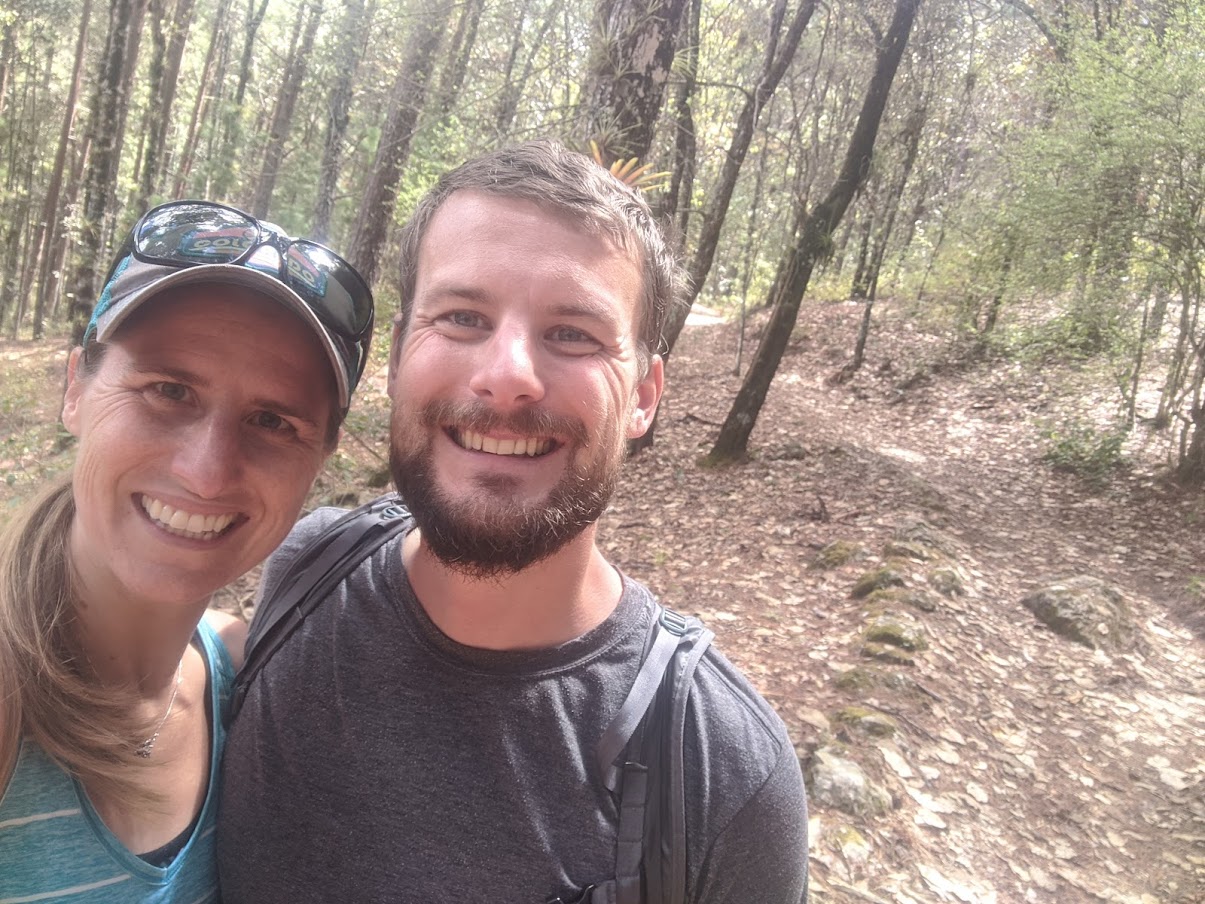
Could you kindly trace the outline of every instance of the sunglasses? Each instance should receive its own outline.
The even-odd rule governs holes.
[[[128,241],[133,257],[145,263],[179,268],[217,264],[240,266],[258,270],[277,279],[302,299],[324,325],[338,349],[348,377],[349,391],[357,385],[365,365],[373,327],[374,305],[370,288],[353,266],[329,248],[315,242],[290,237],[274,224],[263,222],[238,209],[214,202],[188,200],[163,203],[144,214],[134,227]]]

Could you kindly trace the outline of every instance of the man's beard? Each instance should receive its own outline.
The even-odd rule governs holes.
[[[424,542],[443,565],[475,579],[494,578],[516,573],[555,554],[602,516],[616,486],[625,446],[612,424],[591,444],[582,421],[554,415],[541,410],[527,410],[505,417],[475,403],[432,402],[419,412],[420,431],[395,417],[391,430],[390,467],[394,485],[415,517]],[[433,449],[435,434],[449,424],[486,435],[497,430],[521,436],[555,436],[567,441],[570,464],[565,474],[541,501],[523,502],[510,498],[517,481],[504,475],[478,477],[473,498],[451,499],[436,483]],[[580,464],[575,461],[577,452],[595,445],[593,458]],[[402,439],[399,434],[410,430],[414,433]]]

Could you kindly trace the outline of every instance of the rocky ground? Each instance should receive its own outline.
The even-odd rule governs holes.
[[[602,542],[613,559],[675,607],[699,615],[784,716],[811,782],[813,902],[1202,902],[1205,894],[1205,496],[1182,493],[1158,475],[1160,436],[1131,442],[1132,465],[1097,485],[1052,469],[1042,460],[1044,427],[1083,412],[1088,395],[1055,392],[1075,376],[997,360],[960,358],[945,342],[915,332],[885,308],[864,369],[847,384],[828,382],[851,348],[860,308],[839,304],[807,307],[753,438],[750,461],[720,470],[699,467],[740,381],[731,375],[737,327],[723,324],[689,326],[674,355],[656,446],[635,459],[603,524]],[[70,449],[53,426],[63,360],[55,344],[1,343],[0,505],[8,505],[66,462]],[[316,503],[370,498],[383,479],[384,369],[378,366],[352,415],[348,437],[314,492]],[[1054,632],[1021,600],[1068,578],[1084,578],[1109,615],[1088,618],[1088,646]],[[250,578],[222,594],[221,606],[245,608],[254,582]]]

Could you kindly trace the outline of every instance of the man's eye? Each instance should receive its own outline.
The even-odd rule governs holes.
[[[161,396],[171,401],[184,401],[187,396],[187,388],[181,384],[170,382],[160,382],[154,385],[157,393]]]
[[[601,345],[592,335],[580,329],[569,326],[557,326],[547,334],[548,340],[559,345],[569,347],[577,350],[597,348]]]
[[[472,311],[452,311],[445,315],[445,320],[455,326],[469,328],[479,328],[483,323],[483,319],[481,315]]]

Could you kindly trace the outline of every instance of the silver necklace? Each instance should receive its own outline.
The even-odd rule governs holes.
[[[181,684],[183,656],[178,665],[175,684],[165,712],[157,725],[153,734],[136,747],[134,752],[138,757],[149,758],[160,734],[173,708]]]

